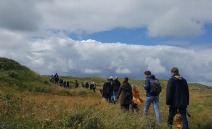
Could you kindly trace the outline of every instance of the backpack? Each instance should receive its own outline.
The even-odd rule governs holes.
[[[162,88],[159,81],[156,79],[150,79],[150,95],[154,96],[158,96],[162,90]]]

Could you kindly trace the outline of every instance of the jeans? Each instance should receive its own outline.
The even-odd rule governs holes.
[[[111,100],[112,99],[115,103],[117,100],[118,91],[116,92],[117,91],[113,91],[112,96]]]
[[[149,96],[151,97],[146,97],[144,108],[144,116],[147,116],[150,105],[153,104],[156,116],[157,121],[160,122],[160,118],[159,103],[159,97],[157,96]]]
[[[179,108],[179,111],[181,115],[182,123],[182,129],[188,129],[188,123],[186,113],[186,108]],[[176,113],[178,108],[175,108],[169,107],[168,121],[167,121],[169,125],[173,125],[173,117],[174,117]]]

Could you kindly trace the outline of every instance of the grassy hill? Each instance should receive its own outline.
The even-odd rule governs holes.
[[[4,58],[0,58],[0,128],[5,129],[29,129],[33,128],[38,129],[106,129],[167,129],[166,121],[167,117],[168,109],[165,103],[165,89],[167,82],[165,79],[160,81],[163,87],[160,97],[160,108],[162,117],[161,123],[157,124],[155,121],[155,116],[152,105],[150,108],[149,114],[146,118],[142,116],[143,104],[140,107],[140,113],[122,112],[120,110],[119,104],[114,104],[108,103],[102,99],[98,91],[94,92],[81,87],[75,88],[73,83],[76,79],[80,82],[89,81],[87,82],[93,81],[97,83],[98,88],[101,88],[105,80],[104,78],[96,77],[61,77],[65,80],[71,82],[71,88],[66,88],[53,84],[48,80],[49,76],[42,76],[32,71],[28,68],[11,59]],[[190,94],[190,104],[188,109],[192,116],[192,118],[188,118],[189,124],[191,129],[212,129],[212,88],[198,84],[189,84]],[[144,81],[130,79],[130,83],[138,85],[140,89],[141,98],[144,100],[145,96],[145,92],[143,88]],[[124,80],[120,79],[121,83]]]
[[[49,82],[45,79],[39,75],[32,71],[28,68],[24,66],[13,60],[1,57],[0,60],[0,85],[2,86],[6,86],[21,90],[26,90],[40,92],[51,92],[52,90],[52,88]]]

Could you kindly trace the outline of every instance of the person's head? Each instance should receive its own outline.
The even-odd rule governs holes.
[[[171,74],[174,76],[175,75],[179,75],[179,71],[177,67],[173,67],[171,70]]]
[[[135,91],[137,88],[138,87],[134,84],[133,83],[132,87]]]
[[[151,73],[148,69],[148,71],[144,71],[144,75],[147,76],[151,75]]]
[[[124,80],[124,82],[128,82],[128,77],[125,77]]]

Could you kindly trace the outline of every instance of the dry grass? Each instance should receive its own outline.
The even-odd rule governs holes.
[[[73,126],[72,122],[81,117],[82,117],[82,121],[83,125],[79,124],[74,128],[86,128],[90,127],[95,128],[103,128],[107,129],[112,128],[117,129],[121,128],[130,129],[142,128],[146,129],[151,128],[167,128],[166,123],[168,109],[165,103],[165,82],[163,82],[163,90],[160,96],[160,107],[162,118],[161,122],[158,126],[155,122],[155,116],[153,107],[151,105],[149,112],[149,116],[146,118],[142,117],[143,104],[139,107],[141,112],[137,113],[127,112],[125,113],[121,112],[119,104],[112,104],[108,103],[100,97],[99,92],[94,93],[86,89],[87,95],[64,96],[56,94],[55,93],[58,92],[63,89],[56,87],[56,92],[50,93],[35,93],[27,91],[21,91],[10,88],[4,87],[0,87],[0,103],[1,113],[0,118],[4,117],[5,124],[0,123],[4,126],[10,122],[15,123],[7,127],[18,127],[17,124],[22,125],[21,127],[38,128],[72,128],[69,126]],[[210,121],[212,121],[212,89],[193,85],[190,88],[190,105],[187,110],[192,114],[192,118],[188,118],[190,127],[193,128],[206,128],[206,129],[211,127]],[[144,100],[145,98],[145,91],[140,87],[141,98]],[[81,94],[80,90],[86,90],[79,88],[77,89],[68,89],[76,92]],[[5,118],[6,115],[9,118]]]

